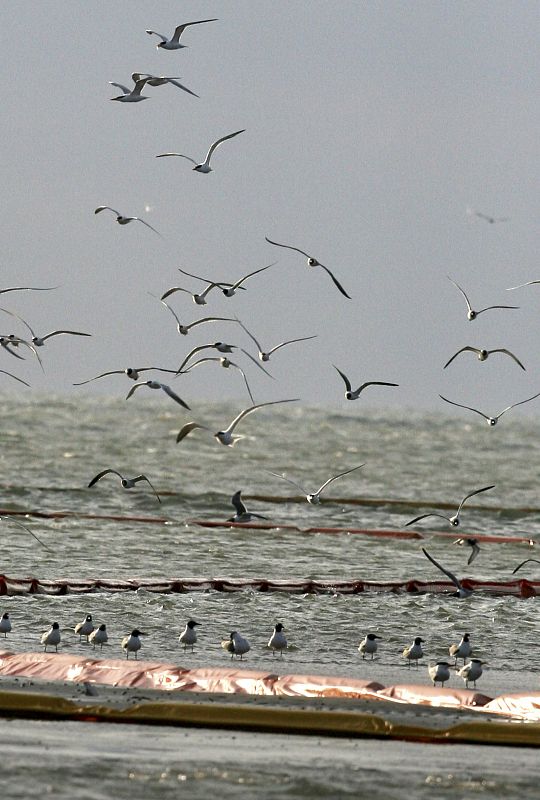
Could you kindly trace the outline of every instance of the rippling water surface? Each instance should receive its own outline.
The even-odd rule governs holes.
[[[520,561],[536,553],[522,544],[485,545],[472,567],[466,567],[467,552],[443,539],[401,540],[349,535],[310,534],[284,530],[205,529],[189,523],[190,518],[224,520],[233,513],[229,497],[240,488],[245,495],[294,497],[296,490],[268,472],[284,473],[311,491],[333,474],[365,462],[365,466],[333,484],[322,498],[380,498],[374,507],[326,502],[319,505],[247,500],[249,508],[285,525],[401,529],[412,516],[438,508],[437,503],[457,503],[470,490],[495,483],[495,488],[465,505],[460,532],[540,536],[539,466],[540,444],[537,421],[517,414],[490,428],[480,420],[412,411],[367,411],[359,402],[341,413],[293,404],[264,409],[243,420],[238,430],[245,438],[234,448],[221,447],[206,430],[195,431],[177,446],[174,435],[191,417],[217,431],[229,423],[242,407],[231,404],[202,406],[195,418],[160,399],[50,398],[5,403],[1,432],[2,508],[30,511],[70,511],[82,516],[55,519],[29,518],[23,521],[52,549],[49,553],[7,519],[2,522],[2,572],[12,577],[65,578],[129,578],[244,577],[396,580],[439,577],[420,551],[423,544],[457,575],[505,581]],[[439,595],[307,595],[215,592],[165,595],[142,592],[51,597],[40,595],[3,598],[2,608],[10,611],[15,629],[8,644],[15,650],[39,650],[39,634],[56,619],[63,628],[63,652],[88,653],[72,629],[88,613],[106,623],[111,637],[105,656],[120,656],[119,639],[135,626],[145,631],[144,657],[198,666],[228,663],[218,643],[235,628],[249,638],[253,647],[245,666],[266,669],[273,665],[265,646],[275,620],[284,621],[293,649],[287,653],[286,671],[338,673],[383,679],[413,635],[423,635],[429,657],[444,657],[449,643],[469,629],[477,651],[491,663],[482,687],[488,693],[502,688],[498,674],[512,675],[512,688],[518,688],[520,678],[535,686],[540,665],[537,600],[475,596],[464,602]],[[88,490],[89,478],[108,466],[130,476],[145,473],[163,497],[161,505],[143,483],[125,492],[111,476]],[[469,794],[472,790],[439,773],[415,796]],[[356,647],[368,629],[383,636],[377,667],[360,662]],[[185,657],[176,640],[190,615],[201,623],[197,653]],[[287,796],[310,797],[315,791],[312,772],[298,773]],[[86,519],[83,514],[166,518],[167,524]],[[540,565],[530,564],[522,576],[539,577]],[[390,776],[386,794],[370,789],[372,796],[394,797]],[[424,529],[445,529],[443,520],[432,519]],[[207,785],[212,792],[222,779],[214,776]],[[418,680],[426,683],[425,666]]]

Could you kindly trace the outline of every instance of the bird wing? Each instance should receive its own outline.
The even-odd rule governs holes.
[[[254,336],[238,318],[236,318],[236,320],[247,334],[252,340],[256,345],[260,353],[261,351],[262,353],[262,349],[259,343]]]
[[[307,340],[317,338],[317,335],[313,335],[315,336],[303,337],[285,341],[273,347],[268,353],[271,354],[283,347],[289,344],[293,343]]]
[[[162,41],[163,42],[167,42],[168,38],[165,36],[159,33],[152,30],[146,30],[146,33],[150,35],[155,35],[159,37]]]
[[[458,515],[467,499],[480,493],[484,492],[493,488],[495,488],[494,485],[491,485],[471,492],[465,496],[459,505],[457,512]]]
[[[325,270],[332,280],[337,288],[343,295],[349,299],[352,299],[348,293],[345,290],[341,284],[330,270],[323,264],[319,263],[319,265]]]
[[[269,243],[273,245],[278,246],[298,252],[305,256],[305,257],[309,259],[310,258],[309,254],[299,248],[283,244],[278,243],[271,240],[267,237],[265,237],[265,240]]]
[[[252,360],[254,364],[255,364],[264,372],[270,377],[275,380],[274,376],[271,375],[261,363],[248,352],[242,348],[240,348],[245,355]]]
[[[447,276],[449,280],[453,283],[463,296],[466,302],[469,311],[472,311],[472,307],[466,294],[464,290],[452,279],[448,276]]]
[[[25,360],[25,358],[19,354],[14,352],[9,346],[10,342],[6,341],[7,342],[2,342],[2,347],[11,355],[16,358],[20,360]]]
[[[490,354],[493,353],[500,352],[506,354],[512,358],[524,371],[525,369],[524,365],[521,362],[512,352],[507,349],[503,348],[499,348],[501,349],[496,349],[488,351]]]
[[[245,131],[245,129],[243,129],[227,135],[215,141],[210,147],[206,156],[204,163],[209,164],[212,155],[214,151],[219,145],[225,141],[234,137]]]
[[[191,294],[192,293],[188,290],[181,287],[173,287],[169,289],[161,296],[160,300],[162,301],[169,296],[174,293],[178,291],[179,291]]]
[[[216,357],[205,357],[198,360],[190,365],[180,373],[179,371],[177,374],[184,374],[190,371],[197,366],[203,363],[213,361],[220,361],[220,358]]]
[[[95,209],[94,213],[97,214],[103,211],[104,210],[109,210],[118,216],[121,216],[120,212],[108,206],[100,206]]]
[[[196,353],[202,350],[213,347],[210,343],[206,345],[201,345],[194,348],[189,353],[184,359],[177,371],[177,373],[181,373],[184,367],[192,356]]]
[[[474,408],[461,404],[455,402],[450,400],[439,394],[439,397],[444,401],[450,404],[473,411],[483,417],[484,419],[489,420],[488,416],[482,412]],[[504,409],[507,410],[509,409]]]
[[[190,411],[190,407],[167,385],[161,383],[161,387],[169,397],[174,400],[186,409]]]
[[[116,82],[110,81],[109,80],[109,84],[114,86],[120,89],[126,95],[128,95],[132,92],[129,88],[122,84]]]
[[[302,494],[306,495],[308,494],[306,490],[301,486],[292,480],[284,476],[277,473],[271,472],[273,471],[268,471],[269,473],[270,474],[283,480],[284,480],[302,492]]]
[[[29,387],[31,385],[30,384],[9,372],[2,369],[0,369],[0,372],[4,374],[8,375],[18,381]]]
[[[128,399],[132,396],[136,389],[147,385],[146,382],[138,382],[140,383],[135,383],[130,389],[125,399],[127,400]]]
[[[134,87],[131,91],[132,96],[140,96],[143,88],[147,82],[148,78],[142,78],[138,80],[137,80]]]
[[[138,217],[133,218],[135,219],[151,229],[153,231],[159,236],[163,238],[162,234],[158,231],[152,226],[144,220]]]
[[[175,153],[169,152],[171,153],[167,153],[159,154],[155,156],[156,158],[167,157],[182,157],[188,160],[194,164],[197,165],[197,161],[196,161],[192,158],[188,156],[183,154]]]
[[[480,552],[480,548],[478,545],[476,541],[474,541],[474,542],[471,546],[472,550],[470,555],[467,561],[467,565],[471,565],[476,558],[479,554]]]
[[[356,470],[365,465],[362,464],[350,469],[349,469],[334,476],[330,478],[326,481],[321,486],[315,494],[320,494],[326,487],[339,478]]]
[[[514,574],[518,571],[526,564],[530,562],[533,562],[540,563],[540,560],[532,558],[529,558],[520,563],[513,571],[512,574]]]
[[[185,23],[176,27],[173,36],[171,40],[173,42],[178,42],[180,37],[185,29],[186,27],[198,24],[206,23],[214,21],[217,21],[217,17],[212,19],[202,20],[193,22]]]
[[[190,324],[185,326],[185,327],[189,329],[198,325],[214,321],[237,321],[232,318],[211,317],[201,318],[201,319],[197,320]]]
[[[96,484],[103,477],[108,474],[113,474],[117,476],[122,480],[123,476],[117,471],[113,469],[104,469],[92,478],[89,483],[87,488],[90,488]]]
[[[0,290],[0,294],[9,292],[14,291],[24,290],[28,290],[47,291],[59,288],[59,287],[12,287]]]
[[[204,429],[208,430],[208,428],[195,422],[189,422],[182,427],[177,435],[176,439],[176,443],[178,443],[188,435],[194,430],[198,428]]]
[[[540,396],[540,392],[533,396],[523,401],[520,401],[509,406],[504,409],[498,416],[499,417],[503,415],[507,411],[519,405],[529,402],[529,401],[534,399],[539,396]]]
[[[177,87],[183,90],[191,95],[196,97],[199,98],[199,95],[198,95],[183,85],[178,81],[176,79],[170,78],[165,82],[172,84]]]
[[[21,528],[31,535],[39,543],[47,550],[50,551],[50,548],[35,534],[26,526],[21,523],[15,519],[10,519],[9,521],[14,524]],[[1,521],[6,521],[6,517],[0,517]]]
[[[256,270],[246,275],[239,280],[231,286],[232,289],[236,289],[245,281],[250,277],[263,271],[274,265],[277,262],[273,262],[273,263],[262,268]]]
[[[350,382],[346,375],[338,368],[334,365],[333,365],[342,378],[345,384],[347,392],[351,392],[352,390],[351,384]]]
[[[64,334],[81,336],[90,337],[91,334],[80,332],[68,330],[56,330],[40,338],[44,341],[51,337]]]
[[[427,558],[444,574],[452,581],[458,590],[458,591],[462,591],[462,586],[460,582],[453,573],[446,569],[440,564],[422,547],[422,551]]]
[[[366,382],[361,385],[356,391],[360,393],[361,392],[366,388],[371,385],[395,386],[399,386],[398,384],[386,382],[376,381],[369,381],[371,382]]]
[[[445,369],[457,356],[463,352],[468,351],[476,353],[476,354],[480,353],[480,350],[471,346],[465,346],[456,352],[446,363],[443,368]],[[492,350],[488,352],[493,352]]]
[[[299,397],[294,399],[290,399],[277,401],[273,401],[255,405],[241,411],[230,424],[225,431],[231,434],[240,421],[246,416],[256,410],[263,407],[271,405],[285,403],[298,401]]]
[[[484,312],[484,311],[494,309],[519,309],[519,307],[504,305],[494,305],[478,310],[476,313],[477,315]]]
[[[407,522],[405,526],[410,526],[423,519],[433,516],[439,517],[449,521],[449,518],[444,515],[434,512],[432,513],[424,514],[419,516],[408,522]]]
[[[140,482],[142,480],[146,481],[149,485],[150,486],[159,502],[161,503],[161,499],[158,494],[155,488],[148,478],[144,475],[140,475],[132,479],[134,483]]]
[[[516,286],[510,287],[506,290],[512,290],[522,288],[526,286],[527,286],[535,284],[540,284],[540,280],[533,280]]]
[[[118,374],[122,374],[126,371],[122,370],[113,370],[115,371],[110,371],[100,374],[82,382],[72,384],[77,386],[86,384],[95,380],[109,375]],[[136,370],[139,371],[141,370]]]
[[[248,382],[245,374],[241,367],[235,363],[231,361],[230,360],[230,365],[234,367],[239,371],[243,378],[245,384],[252,403],[254,403],[255,402]]]
[[[241,500],[241,490],[239,490],[231,497],[231,502],[236,511],[238,515],[241,515],[247,513],[247,508]]]

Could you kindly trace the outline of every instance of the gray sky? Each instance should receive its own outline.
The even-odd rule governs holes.
[[[504,288],[540,277],[538,258],[538,59],[539,5],[532,2],[339,2],[272,0],[180,3],[40,1],[4,5],[2,46],[7,67],[3,87],[3,285],[61,286],[56,292],[0,295],[0,305],[22,315],[40,333],[63,327],[90,332],[93,339],[56,337],[42,349],[45,376],[30,357],[24,364],[4,354],[0,366],[30,381],[33,391],[83,392],[70,384],[109,369],[148,365],[176,368],[192,346],[222,339],[252,349],[251,341],[232,323],[202,326],[185,338],[177,334],[172,316],[153,298],[175,284],[195,291],[201,285],[176,270],[232,281],[273,261],[279,262],[230,300],[213,292],[206,307],[195,306],[187,295],[176,293],[169,301],[186,323],[205,315],[238,316],[268,348],[284,339],[318,334],[318,339],[282,349],[271,360],[272,382],[240,353],[234,358],[244,366],[258,402],[289,397],[345,408],[343,384],[331,364],[337,364],[357,385],[368,379],[399,382],[400,388],[369,389],[363,402],[372,406],[417,405],[448,410],[437,393],[493,413],[540,390],[540,286],[508,292]],[[209,364],[173,384],[195,409],[197,399],[247,398],[240,376]],[[133,70],[180,77],[200,100],[170,86],[146,89],[147,101],[128,105],[109,101],[118,93],[107,81],[130,84]],[[177,150],[202,161],[212,140],[243,127],[246,132],[216,150],[210,175],[197,174],[185,159],[154,159],[157,153]],[[443,372],[442,365],[463,345],[510,348],[527,366],[526,374],[509,359],[495,355],[484,365],[467,353]],[[170,35],[178,23],[212,17],[220,21],[187,29],[182,41],[190,47],[176,52],[159,51],[147,27]],[[322,269],[308,269],[302,256],[267,245],[264,236],[304,249],[332,269],[353,299],[342,298]],[[446,275],[463,285],[475,306],[518,304],[520,311],[492,311],[468,323],[465,303]],[[164,235],[163,240],[137,222],[121,228],[108,213],[93,216],[100,203],[144,218]],[[84,391],[123,396],[131,384],[120,375],[85,386]],[[466,214],[467,206],[511,220],[493,225]],[[1,332],[25,333],[3,314]],[[5,377],[1,385],[14,394],[26,391]]]

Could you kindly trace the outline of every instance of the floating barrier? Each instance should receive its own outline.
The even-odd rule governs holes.
[[[160,594],[214,591],[228,593],[251,591],[256,592],[277,592],[293,594],[327,594],[331,595],[373,593],[416,594],[442,594],[455,591],[455,585],[449,581],[427,581],[412,579],[401,581],[377,582],[379,581],[329,579],[325,580],[301,579],[207,578],[180,578],[155,580],[127,579],[123,580],[105,579],[73,579],[41,580],[35,577],[15,578],[0,574],[0,596],[34,594],[61,596],[69,594],[81,594],[101,592],[117,593],[142,590]],[[483,594],[520,597],[526,599],[540,595],[540,582],[521,579],[506,581],[484,581],[465,578],[461,581],[464,588]]]
[[[115,515],[105,515],[65,511],[49,511],[29,510],[25,511],[9,509],[0,509],[0,516],[30,517],[58,519],[67,518],[114,521],[123,522],[134,522],[164,524],[170,522],[169,519],[158,517]]]

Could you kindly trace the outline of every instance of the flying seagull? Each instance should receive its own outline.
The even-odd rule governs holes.
[[[478,310],[473,310],[468,297],[463,289],[451,278],[447,276],[449,280],[453,283],[463,296],[466,302],[468,311],[467,312],[467,316],[470,321],[474,320],[477,316],[487,310],[496,309],[518,309],[519,307],[503,305],[497,305],[491,306]]]
[[[126,396],[126,400],[130,398],[136,390],[142,386],[146,386],[151,389],[161,389],[170,397],[186,409],[190,411],[190,408],[169,386],[154,380],[150,380],[143,382],[134,384],[130,389]]]
[[[222,137],[214,142],[210,147],[206,155],[204,162],[199,163],[190,157],[179,153],[168,153],[158,154],[156,158],[165,157],[182,157],[190,161],[194,164],[193,170],[204,174],[211,172],[210,161],[214,150],[223,142],[236,136],[245,131],[245,128]]]
[[[261,346],[254,336],[239,319],[236,319],[243,329],[256,345],[258,349],[258,358],[263,362],[269,361],[270,357],[274,352],[283,347],[290,344],[315,338],[317,338],[316,335],[312,336],[298,338],[291,340],[284,341],[267,351],[263,351]]]
[[[236,320],[232,318],[212,317],[205,317],[186,325],[182,324],[176,313],[164,300],[160,300],[163,306],[167,308],[176,320],[178,333],[182,335],[188,335],[189,331],[196,326],[210,322],[219,321],[227,321],[236,322]]]
[[[321,266],[331,278],[335,285],[342,294],[349,299],[351,298],[340,283],[329,269],[315,258],[299,248],[275,242],[266,237],[265,236],[266,241],[271,244],[298,252],[305,256],[307,259],[308,266],[313,267]]]
[[[460,522],[459,516],[462,508],[465,503],[469,498],[486,491],[494,488],[494,484],[477,490],[475,490],[466,495],[460,503],[457,510],[456,514],[451,517],[441,514],[435,512],[421,515],[406,523],[406,526],[410,526],[423,519],[432,516],[440,517],[448,521],[451,526],[455,527],[459,526]]]
[[[190,358],[198,352],[207,349],[216,349],[218,352],[230,354],[237,347],[234,345],[230,345],[223,342],[216,342],[203,345],[200,345],[192,349],[188,355],[184,359],[177,371],[177,374],[181,374]]]
[[[344,381],[346,388],[345,398],[349,400],[356,400],[364,389],[369,386],[373,385],[394,386],[398,386],[398,384],[386,382],[374,381],[366,382],[353,391],[350,381],[345,374],[334,365],[333,365]]]
[[[467,211],[468,214],[474,216],[484,220],[490,224],[496,224],[494,223],[509,221],[510,217],[499,217],[499,218],[491,216],[475,210],[471,208],[468,208]]]
[[[150,86],[155,87],[167,84],[171,84],[196,97],[200,97],[179,82],[178,76],[174,77],[156,76],[150,74],[134,73],[132,74],[132,78],[135,83],[142,79]]]
[[[117,223],[121,225],[125,225],[133,221],[138,221],[140,222],[149,228],[162,238],[162,234],[161,234],[154,228],[148,223],[141,218],[136,216],[132,217],[122,215],[121,213],[114,209],[110,207],[106,206],[98,206],[93,213],[97,214],[105,210],[109,210],[115,214]]]
[[[198,305],[203,305],[207,304],[206,298],[210,291],[219,285],[211,281],[201,293],[193,293],[186,289],[181,287],[172,287],[165,291],[160,298],[161,302],[176,292],[183,292],[191,295],[193,302]]]
[[[450,400],[441,395],[438,396],[446,402],[453,405],[470,410],[480,415],[487,421],[490,426],[495,426],[501,416],[509,410],[517,406],[528,402],[540,396],[540,392],[523,401],[520,401],[509,406],[502,410],[498,415],[491,417],[476,409]]]
[[[444,574],[445,574],[456,587],[456,592],[452,593],[452,595],[462,598],[472,596],[473,590],[464,588],[462,584],[453,573],[446,569],[440,564],[422,547],[422,551],[427,558]]]
[[[225,357],[204,357],[189,365],[177,374],[184,374],[191,371],[194,368],[201,364],[211,362],[218,362],[222,367],[227,369],[233,367],[237,369],[242,376],[252,403],[255,403],[254,399],[245,374],[241,367],[224,356]]]
[[[264,267],[249,273],[241,278],[233,284],[226,286],[222,290],[223,294],[227,297],[232,297],[236,292],[237,288],[246,288],[241,285],[247,280],[247,279],[273,266],[277,262],[273,262],[273,263]]]
[[[156,490],[148,478],[142,474],[133,478],[126,478],[120,474],[117,470],[110,468],[103,470],[93,477],[88,484],[88,489],[93,486],[106,475],[111,474],[115,475],[120,479],[122,487],[126,489],[134,488],[136,484],[141,481],[146,481],[149,485],[156,496],[157,500],[161,503],[161,500]]]
[[[108,371],[81,382],[75,383],[73,385],[78,386],[83,385],[106,376],[118,374],[124,374],[129,378],[134,381],[138,380],[142,372],[153,370],[175,374],[178,372],[175,370],[155,367],[137,368],[127,367],[129,368],[118,370]]]
[[[447,362],[444,366],[445,370],[458,355],[464,352],[469,351],[477,354],[478,359],[480,362],[487,360],[488,356],[493,353],[502,353],[507,355],[513,359],[524,371],[526,369],[518,358],[513,353],[508,350],[503,348],[490,350],[476,348],[471,346],[465,346],[456,352]]]
[[[295,402],[299,400],[299,398],[268,402],[251,406],[241,411],[234,419],[226,429],[217,432],[212,435],[223,445],[233,447],[244,436],[233,435],[233,432],[242,419],[249,414],[260,408],[276,404]],[[190,422],[183,426],[177,435],[176,442],[178,443],[194,430],[198,428],[208,430],[208,427],[195,422]]]
[[[31,326],[21,317],[19,315],[4,308],[0,308],[0,310],[21,321],[29,331],[31,335],[31,342],[36,347],[40,347],[44,345],[46,340],[54,336],[64,334],[89,337],[91,334],[68,330],[57,330],[42,336],[37,336]]]
[[[306,490],[298,484],[283,475],[269,471],[271,475],[285,480],[303,493],[310,504],[320,504],[320,495],[324,489],[337,479],[354,471],[364,466],[364,464],[361,464],[331,477],[322,484],[316,492],[310,493],[306,492]]]
[[[235,515],[227,520],[229,522],[249,522],[256,518],[259,519],[268,520],[268,517],[248,511],[241,499],[241,489],[240,491],[235,492],[231,499],[231,502],[236,511]]]
[[[141,94],[141,92],[147,82],[147,78],[141,78],[140,80],[136,81],[134,87],[130,89],[124,85],[116,82],[109,81],[109,84],[114,86],[124,93],[123,94],[113,98],[109,98],[113,101],[117,101],[125,103],[133,103],[142,101],[148,99],[148,97]]]
[[[146,34],[158,36],[161,40],[156,46],[159,50],[159,48],[166,50],[177,50],[186,47],[186,45],[181,44],[179,40],[182,34],[187,27],[194,25],[212,22],[213,21],[218,21],[216,17],[211,19],[201,20],[182,24],[176,27],[172,36],[169,40],[166,36],[152,30],[146,30]]]
[[[472,564],[480,552],[480,548],[478,542],[476,538],[459,538],[453,542],[454,545],[458,545],[462,546],[465,545],[471,548],[471,552],[467,561],[467,565]]]

